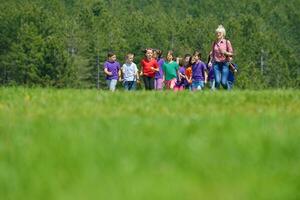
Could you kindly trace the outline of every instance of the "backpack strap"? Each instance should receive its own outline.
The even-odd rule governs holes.
[[[229,52],[228,45],[228,41],[230,40],[226,40],[226,51]],[[227,60],[230,61],[230,57],[232,61],[233,57],[234,56],[225,56],[229,59]]]
[[[228,40],[226,40],[226,50],[228,53]]]

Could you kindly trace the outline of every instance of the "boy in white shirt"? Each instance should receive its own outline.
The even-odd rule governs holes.
[[[130,53],[126,55],[126,63],[124,64],[123,65],[121,69],[123,74],[124,84],[124,89],[127,91],[135,90],[136,88],[136,84],[139,79],[138,70],[137,66],[136,65],[133,61],[134,59],[134,55],[131,53]]]

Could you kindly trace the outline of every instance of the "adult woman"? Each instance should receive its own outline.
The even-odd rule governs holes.
[[[229,90],[230,88],[229,83],[228,85],[229,66],[229,62],[232,58],[233,54],[233,49],[230,41],[225,39],[226,32],[224,27],[222,26],[224,25],[219,25],[217,29],[216,30],[216,39],[213,43],[211,52],[210,53],[211,59],[208,66],[213,67],[214,72],[215,84],[215,88],[218,89],[220,88],[220,84],[224,87],[222,88]]]

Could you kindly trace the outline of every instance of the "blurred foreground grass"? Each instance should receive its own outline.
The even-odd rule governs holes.
[[[201,93],[145,92],[126,93],[122,92],[113,93],[95,90],[0,88],[0,200],[35,199],[81,200],[86,199],[127,200],[185,199],[189,200],[200,199],[250,199],[300,199],[300,92],[295,90],[214,92],[206,91]]]

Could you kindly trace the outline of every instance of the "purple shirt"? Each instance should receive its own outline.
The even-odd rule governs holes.
[[[115,61],[116,62],[112,62],[106,61],[104,64],[104,69],[107,68],[107,71],[112,72],[112,75],[111,76],[107,75],[106,76],[106,80],[118,80],[118,72],[120,69],[120,65],[119,63]]]
[[[197,62],[192,65],[192,80],[195,81],[204,81],[205,79],[205,74],[206,66],[204,62],[200,61]]]
[[[163,71],[162,66],[164,62],[164,59],[161,58],[157,61],[159,66],[159,71],[155,73],[155,78],[158,79],[162,79],[163,77],[163,73],[164,75]]]
[[[214,80],[214,73],[213,66],[209,67],[208,68],[208,80]]]
[[[181,66],[179,69],[179,72],[184,75],[185,75],[185,67]]]
[[[176,85],[179,86],[184,85],[182,86],[186,85],[186,81],[188,81],[186,79],[181,77],[181,81],[179,81],[179,77],[177,77],[177,80]],[[183,74],[184,76],[185,74],[185,66],[184,68],[183,66],[179,68],[179,73]]]

